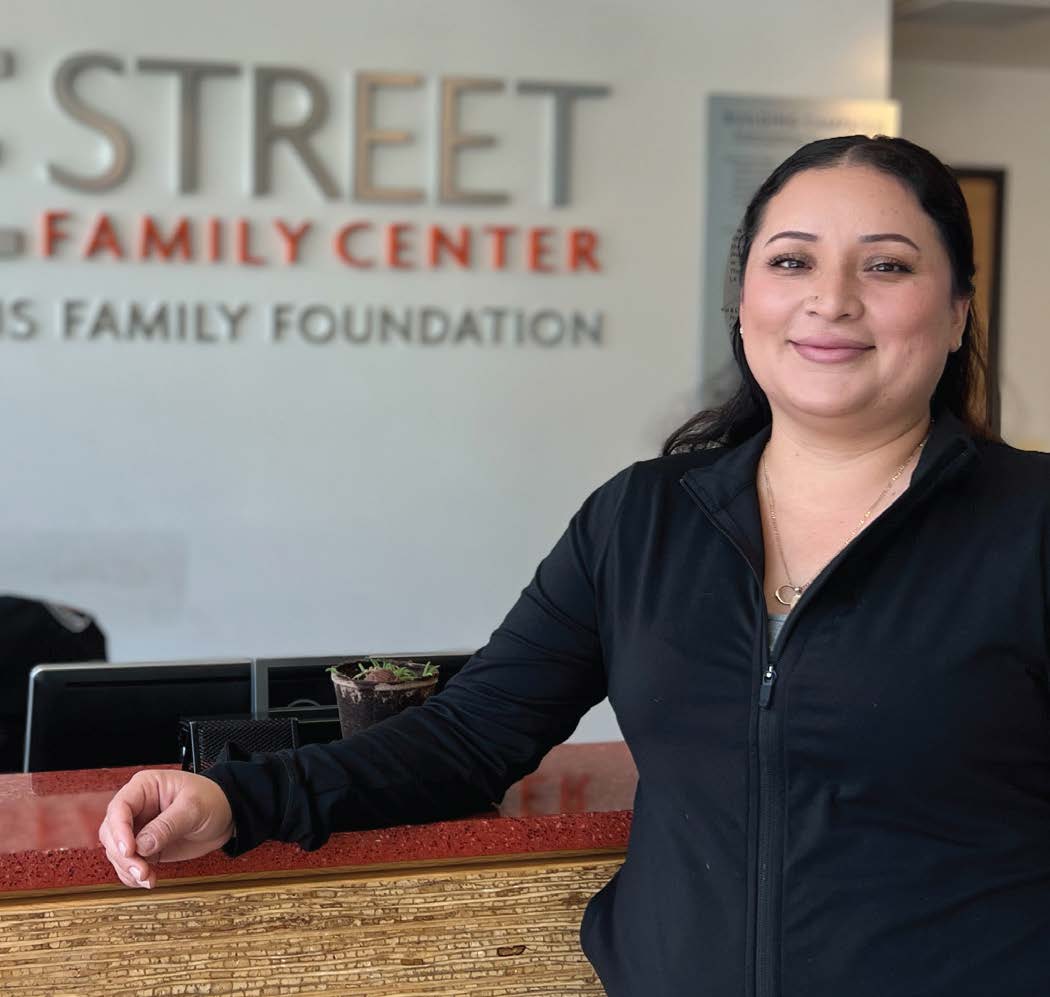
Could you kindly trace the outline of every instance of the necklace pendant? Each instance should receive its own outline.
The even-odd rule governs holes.
[[[790,608],[797,602],[802,593],[802,589],[791,585],[785,584],[776,589],[774,595],[778,602]]]

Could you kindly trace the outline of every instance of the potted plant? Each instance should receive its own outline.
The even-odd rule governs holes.
[[[368,657],[361,659],[348,659],[328,668],[335,688],[341,732],[344,738],[411,707],[421,705],[435,690],[438,678],[438,667],[428,662],[422,663],[407,659],[399,659]]]

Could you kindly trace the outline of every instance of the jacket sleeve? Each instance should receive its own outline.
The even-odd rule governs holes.
[[[545,754],[572,734],[584,713],[606,696],[606,678],[599,632],[599,563],[619,512],[632,467],[627,467],[589,495],[486,645],[438,692],[423,703],[342,740],[274,752],[234,753],[202,773],[220,785],[231,804],[236,832],[222,849],[233,858],[269,839],[298,843],[307,852],[321,847],[333,832],[432,822],[480,813],[499,803],[510,786],[536,769]]]

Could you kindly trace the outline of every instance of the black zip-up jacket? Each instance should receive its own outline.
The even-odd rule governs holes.
[[[345,740],[220,763],[207,772],[229,796],[238,834],[223,849],[233,857],[272,837],[315,850],[335,831],[448,819],[485,810],[572,733],[584,712],[608,695],[640,773],[626,862],[588,905],[580,928],[583,949],[611,997],[1041,997],[1050,994],[1050,707],[1047,609],[1050,584],[1050,457],[969,439],[954,416],[940,414],[906,491],[822,570],[791,612],[772,654],[768,653],[762,541],[754,471],[769,430],[739,446],[647,460],[624,469],[590,495],[489,642],[428,702]]]

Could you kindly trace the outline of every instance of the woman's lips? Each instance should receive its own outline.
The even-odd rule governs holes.
[[[864,346],[849,346],[835,345],[823,346],[812,344],[804,344],[792,341],[792,346],[804,358],[820,363],[839,363],[853,360],[874,347]]]

